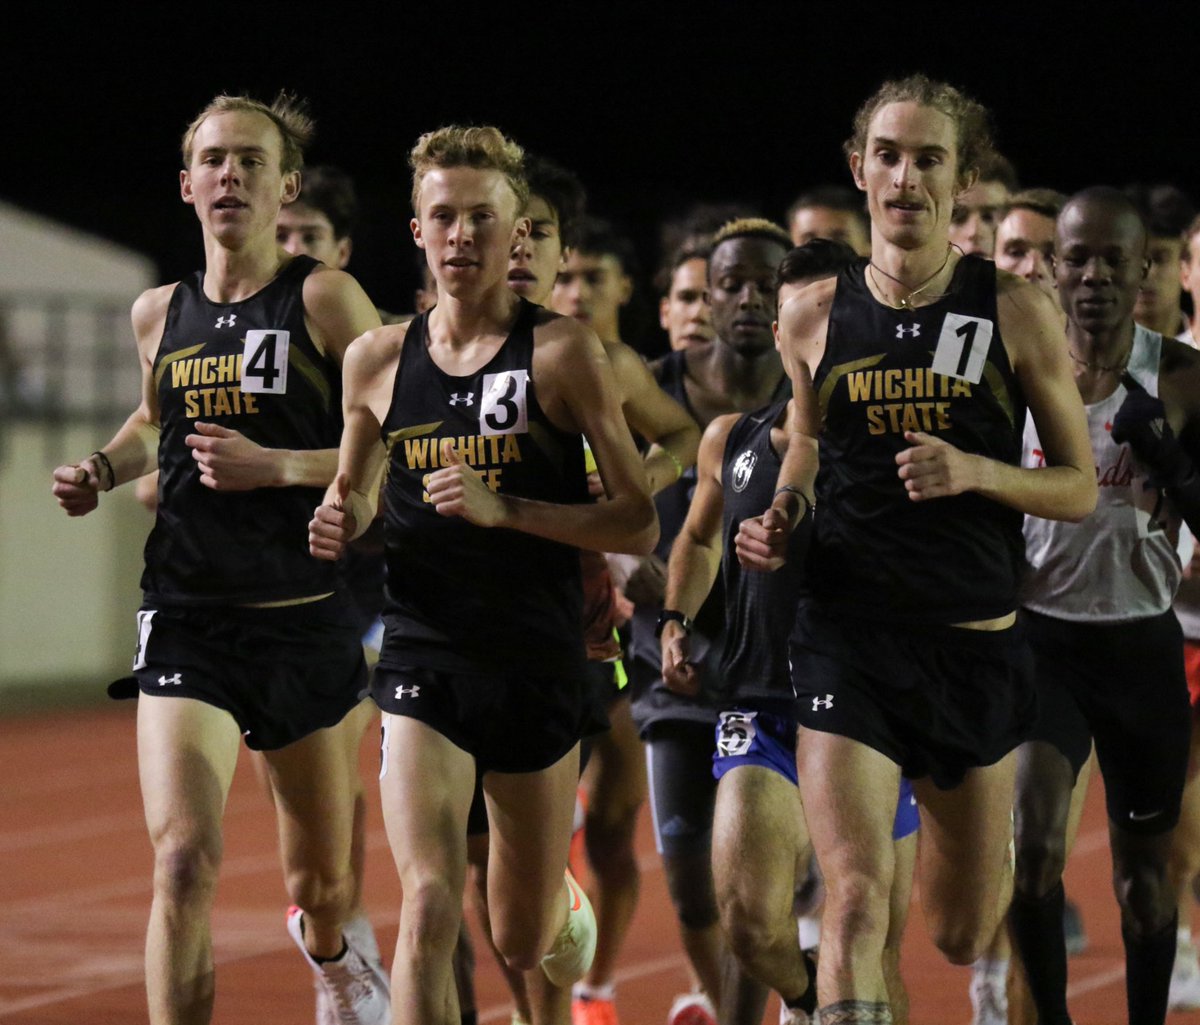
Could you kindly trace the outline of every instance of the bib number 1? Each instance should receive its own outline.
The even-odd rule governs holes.
[[[251,330],[246,333],[242,369],[241,390],[246,393],[267,394],[286,394],[288,361],[289,332],[281,330]]]
[[[935,373],[977,384],[981,381],[992,337],[994,325],[991,320],[947,312],[937,343],[932,368]]]

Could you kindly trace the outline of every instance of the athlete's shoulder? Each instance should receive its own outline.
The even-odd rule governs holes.
[[[818,280],[807,285],[788,298],[781,307],[777,318],[781,329],[786,325],[794,327],[821,322],[827,320],[837,291],[838,283],[836,277],[826,277]]]
[[[332,304],[358,303],[367,299],[361,286],[354,277],[345,271],[331,268],[318,262],[303,279],[303,293],[305,308],[311,312],[316,308]]]
[[[636,373],[640,376],[649,374],[645,358],[631,346],[621,341],[602,341],[603,348],[619,380],[630,374]]]
[[[533,314],[533,327],[535,344],[546,343],[585,343],[592,339],[599,343],[595,333],[572,317],[562,315],[540,306],[535,306]]]
[[[533,331],[534,355],[540,376],[548,372],[556,376],[568,373],[582,361],[596,360],[608,367],[609,363],[604,347],[593,330],[571,317],[564,316],[537,307],[534,317]]]
[[[364,332],[353,341],[347,350],[345,359],[348,368],[352,365],[361,371],[370,372],[398,359],[410,327],[416,318],[400,323],[383,325]]]
[[[1200,350],[1187,343],[1171,337],[1162,336],[1160,364],[1160,373],[1165,374],[1180,371],[1192,372],[1200,368]]]
[[[729,413],[716,416],[704,430],[702,438],[702,446],[718,446],[723,450],[730,435],[739,422],[752,414],[734,413]]]
[[[165,322],[168,309],[179,282],[169,284],[149,289],[141,293],[132,305],[131,318],[136,337],[140,341],[151,335],[160,335]]]
[[[1185,343],[1173,338],[1162,337],[1159,367],[1159,394],[1169,407],[1177,405],[1185,409],[1188,422],[1195,422],[1200,416],[1200,351]]]

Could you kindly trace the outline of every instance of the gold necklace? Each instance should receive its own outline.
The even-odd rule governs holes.
[[[1068,354],[1073,362],[1089,370],[1104,373],[1121,373],[1128,367],[1132,352],[1132,347],[1119,364],[1108,366],[1083,359],[1078,356],[1068,346]]]
[[[905,296],[894,303],[888,300],[889,304],[898,309],[908,309],[914,297],[922,293],[941,273],[947,266],[953,247],[948,245],[945,259],[935,272]],[[908,288],[907,283],[889,273],[869,259],[868,266],[868,272],[874,270],[904,288]],[[950,292],[938,294],[932,294],[928,297],[935,301],[948,296]],[[881,296],[886,294],[876,279],[875,285]]]

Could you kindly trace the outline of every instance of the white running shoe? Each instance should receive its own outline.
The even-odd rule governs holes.
[[[347,951],[339,960],[318,963],[308,951],[304,942],[302,909],[292,906],[287,915],[287,930],[311,967],[325,995],[324,1008],[318,1000],[318,1014],[333,1015],[328,1019],[331,1025],[388,1025],[390,1017],[388,980],[381,969],[370,964],[349,933],[344,933]]]
[[[1200,961],[1195,945],[1189,940],[1180,939],[1177,943],[1176,953],[1170,981],[1168,1004],[1170,1010],[1179,1011],[1200,1009]]]
[[[594,958],[597,939],[597,926],[593,910],[587,896],[568,869],[564,874],[571,902],[566,922],[549,951],[541,960],[541,966],[544,973],[553,984],[561,988],[568,989],[586,974]]]
[[[969,994],[973,1013],[972,1018],[972,1025],[1008,1025],[1007,980],[1005,976],[976,970],[972,972],[969,988]]]
[[[378,971],[381,976],[387,978],[372,925],[366,915],[361,912],[343,924],[343,930],[347,943],[354,946],[367,964]],[[313,981],[315,1000],[315,1025],[340,1025],[338,1015],[329,998],[327,990],[320,975],[314,972]]]
[[[702,991],[680,995],[675,999],[668,1013],[667,1025],[717,1025],[716,1012],[709,998]]]

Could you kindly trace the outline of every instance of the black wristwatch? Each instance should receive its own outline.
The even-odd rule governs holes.
[[[658,618],[655,633],[656,638],[661,638],[665,624],[672,621],[680,623],[685,633],[690,634],[693,626],[693,621],[683,613],[677,610],[667,609],[663,609]]]

